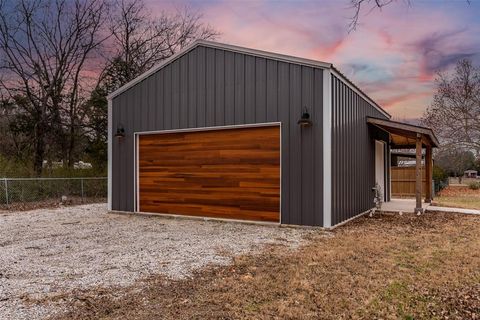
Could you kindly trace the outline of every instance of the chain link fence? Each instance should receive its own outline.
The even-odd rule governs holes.
[[[73,198],[78,199],[82,202],[95,199],[107,199],[107,184],[108,182],[106,177],[88,177],[82,178],[78,178],[0,178],[0,205],[9,205],[17,203],[24,203],[50,200],[67,201]]]

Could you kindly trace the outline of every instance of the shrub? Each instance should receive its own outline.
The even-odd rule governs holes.
[[[438,192],[448,186],[448,174],[440,167],[436,165],[434,165],[433,170],[433,178],[435,185],[435,192]]]
[[[473,190],[479,190],[480,188],[480,182],[473,182],[469,184],[469,188]]]

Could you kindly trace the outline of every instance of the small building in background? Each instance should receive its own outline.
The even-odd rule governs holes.
[[[478,171],[474,170],[466,170],[464,173],[464,177],[467,178],[476,178],[474,179],[478,178]]]

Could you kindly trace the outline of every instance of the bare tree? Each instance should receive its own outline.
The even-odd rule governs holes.
[[[173,13],[163,12],[156,16],[152,16],[141,0],[117,0],[115,7],[117,8],[112,14],[110,30],[113,36],[109,42],[112,48],[107,64],[100,77],[99,83],[84,106],[88,111],[88,117],[85,128],[86,135],[89,141],[87,151],[92,162],[100,166],[102,162],[106,163],[107,152],[106,148],[107,132],[107,94],[118,88],[174,54],[197,39],[214,39],[219,33],[202,22],[202,17],[200,13],[184,8]]]
[[[113,17],[110,29],[113,35],[112,39],[115,50],[100,80],[108,79],[109,85],[114,89],[128,82],[160,62],[168,58],[190,43],[197,39],[213,39],[218,36],[218,32],[201,21],[202,15],[187,8],[179,9],[174,14],[163,12],[156,16],[152,16],[145,6],[142,0],[117,0],[116,6],[117,10]]]
[[[480,68],[473,66],[470,60],[464,59],[457,63],[454,74],[450,76],[444,73],[440,73],[436,79],[437,87],[432,104],[428,107],[423,116],[422,122],[433,129],[446,147],[457,148],[474,151],[477,158],[480,157]]]
[[[31,134],[34,146],[34,168],[37,174],[41,173],[45,153],[47,137],[56,128],[56,135],[67,134],[64,156],[69,165],[73,164],[73,151],[75,147],[75,133],[80,124],[78,116],[86,77],[84,73],[88,62],[108,35],[102,32],[102,24],[105,18],[106,6],[105,2],[98,0],[19,0],[14,4],[4,0],[0,0],[0,66],[1,70],[0,89],[12,99],[22,98],[23,103],[17,105],[19,112],[29,116],[34,125]]]
[[[348,27],[349,32],[356,30],[360,19],[360,15],[363,9],[367,9],[369,13],[375,10],[380,10],[384,7],[394,2],[398,2],[398,0],[350,0],[350,7],[354,12]],[[410,0],[400,0],[404,2],[409,6],[411,5]]]
[[[454,146],[446,146],[448,147],[443,147],[436,153],[435,160],[436,165],[443,169],[449,176],[459,177],[459,182],[461,183],[462,178],[464,171],[475,168],[475,158],[474,154],[470,151],[463,150]]]
[[[356,30],[360,20],[360,16],[361,12],[365,9],[369,13],[376,10],[381,10],[385,7],[393,3],[398,2],[402,2],[409,7],[412,5],[412,0],[349,0],[349,6],[353,11],[354,13],[348,26],[349,33]],[[470,4],[470,0],[464,1],[468,4]]]

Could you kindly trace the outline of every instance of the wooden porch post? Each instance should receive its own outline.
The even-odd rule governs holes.
[[[415,178],[415,186],[416,206],[414,212],[417,213],[423,213],[422,204],[422,178],[421,171],[422,149],[422,143],[421,134],[417,133],[416,140],[416,157]]]
[[[432,148],[429,144],[428,146],[427,144],[426,149],[425,164],[426,186],[427,187],[426,194],[425,202],[430,203],[431,203],[432,199],[433,199],[432,194],[432,187],[433,169],[432,152]]]

